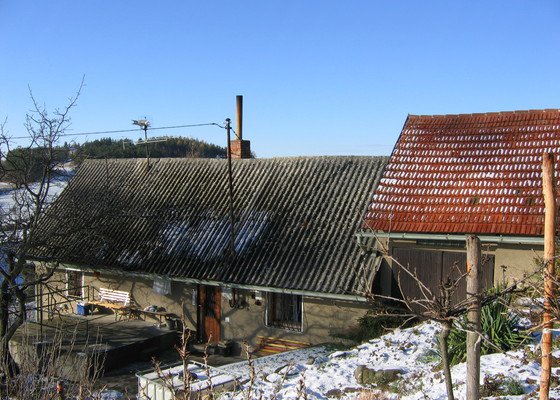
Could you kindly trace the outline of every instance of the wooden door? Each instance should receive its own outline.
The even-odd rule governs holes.
[[[438,294],[437,288],[441,279],[441,252],[437,251],[421,251],[411,248],[393,248],[393,256],[395,260],[414,275],[431,290]],[[423,298],[423,293],[418,284],[417,280],[402,268],[397,267],[393,269],[394,277],[400,285],[400,289],[404,297],[415,299],[419,299]]]
[[[201,338],[205,341],[209,341],[212,343],[220,342],[221,338],[221,327],[220,323],[221,313],[221,291],[219,287],[215,286],[207,286],[199,285],[199,311],[200,315],[199,322],[199,326],[201,334]]]
[[[436,296],[440,293],[439,289],[442,281],[446,282],[447,278],[456,279],[462,276],[466,270],[466,252],[461,252],[417,249],[413,248],[393,248],[393,255],[394,259],[414,273]],[[401,289],[402,295],[409,298],[419,299],[423,298],[422,292],[419,288],[418,283],[408,274],[398,267],[394,267],[393,272],[396,280],[400,278]],[[483,255],[482,260],[482,288],[487,289],[493,287],[494,261],[494,256],[490,255]],[[460,280],[456,291],[451,299],[452,303],[456,303],[466,298],[466,278]]]
[[[454,252],[444,251],[442,255],[443,256],[442,269],[440,281],[447,282],[448,279],[454,281],[459,279],[458,285],[451,299],[451,304],[456,304],[466,298],[466,275],[465,277],[467,257],[465,252]]]

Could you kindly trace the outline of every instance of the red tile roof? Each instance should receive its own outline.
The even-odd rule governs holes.
[[[391,232],[432,233],[465,233],[534,236],[543,235],[544,206],[542,196],[542,156],[544,152],[553,152],[556,157],[556,174],[560,171],[558,160],[560,145],[560,110],[554,109],[474,114],[425,116],[409,115],[366,214],[364,228],[373,230]]]

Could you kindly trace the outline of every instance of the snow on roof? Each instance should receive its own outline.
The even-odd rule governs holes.
[[[366,214],[364,228],[388,232],[439,233],[462,233],[539,236],[543,233],[544,209],[541,172],[542,156],[545,152],[558,154],[560,146],[560,110],[553,109],[476,114],[430,116],[409,115]],[[560,170],[556,161],[556,172]]]

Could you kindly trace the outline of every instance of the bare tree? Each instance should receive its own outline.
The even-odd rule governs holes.
[[[30,256],[35,249],[44,244],[37,233],[39,222],[45,213],[53,196],[53,183],[63,170],[64,155],[60,154],[59,142],[70,125],[70,112],[75,107],[83,86],[83,80],[74,96],[68,99],[67,105],[49,114],[45,106],[39,104],[30,90],[33,108],[27,116],[24,125],[27,139],[25,147],[16,147],[12,137],[7,130],[5,121],[0,127],[0,180],[10,186],[11,202],[0,206],[0,366],[6,374],[13,375],[17,369],[9,350],[9,342],[20,325],[26,320],[27,312],[28,289],[48,279],[54,273],[54,268],[45,269],[33,278],[25,280],[23,276],[25,269],[29,267]]]

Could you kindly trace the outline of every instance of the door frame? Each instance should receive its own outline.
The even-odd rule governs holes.
[[[198,287],[198,335],[200,340],[207,342],[210,333],[212,335],[211,339],[211,343],[218,343],[221,339],[221,288],[218,286],[203,285],[199,284]],[[213,304],[213,312],[209,313],[207,311],[208,304]],[[208,300],[208,295],[214,296]]]

